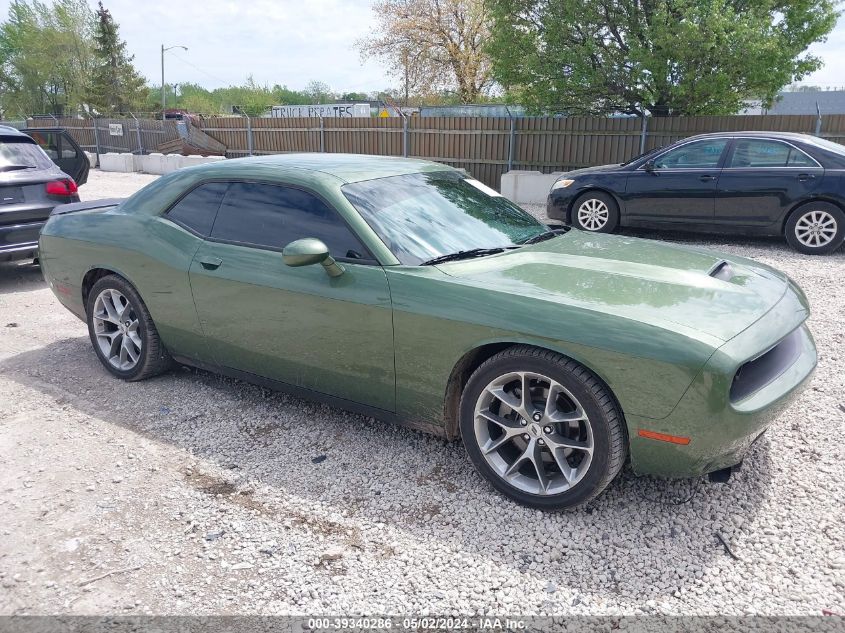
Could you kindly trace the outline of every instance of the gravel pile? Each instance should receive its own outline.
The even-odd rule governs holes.
[[[121,383],[107,376],[92,353],[84,325],[58,305],[33,266],[0,264],[0,577],[0,613],[361,614],[816,614],[845,611],[845,457],[841,440],[845,418],[845,375],[842,371],[845,252],[815,259],[793,253],[780,241],[670,236],[659,237],[749,256],[787,271],[806,290],[814,309],[811,326],[820,350],[820,365],[812,386],[751,451],[744,469],[726,486],[700,480],[666,481],[623,474],[599,499],[576,511],[549,515],[520,507],[495,494],[474,472],[461,446],[342,411],[187,368],[141,383]],[[94,172],[82,191],[86,199],[126,194],[151,177]]]

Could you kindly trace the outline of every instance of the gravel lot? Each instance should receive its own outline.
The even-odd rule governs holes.
[[[359,614],[489,613],[504,614],[821,614],[824,609],[845,614],[845,372],[841,371],[845,354],[845,251],[821,259],[794,254],[780,241],[669,236],[676,240],[749,256],[787,271],[806,290],[813,307],[811,326],[820,349],[820,365],[811,387],[753,449],[743,470],[726,486],[699,480],[667,481],[624,475],[586,509],[549,515],[519,507],[496,495],[474,472],[461,446],[335,409],[185,368],[143,383],[121,383],[107,376],[91,351],[85,327],[55,301],[35,266],[0,264],[0,613]],[[85,199],[127,195],[155,177],[94,172],[82,192]]]

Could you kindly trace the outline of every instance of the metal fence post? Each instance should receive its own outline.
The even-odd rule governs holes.
[[[100,163],[100,148],[98,134],[97,118],[92,117],[95,144],[95,148],[97,167]]]
[[[138,146],[139,154],[144,155],[144,150],[142,142],[142,138],[140,128],[140,122],[131,111],[130,114],[135,121],[136,125],[136,133]]]
[[[822,118],[820,110],[819,102],[816,102],[817,116],[816,124],[815,129],[815,136],[821,136]]]
[[[248,114],[245,114],[246,119],[247,123],[247,132],[248,154],[249,156],[253,156],[253,132],[251,124],[251,119]]]
[[[325,152],[324,133],[324,120],[322,116],[320,118],[320,153]]]
[[[408,157],[408,142],[409,138],[408,117],[405,115],[403,115],[403,157]]]
[[[647,139],[648,119],[644,113],[642,117],[642,122],[640,144],[640,154],[645,153],[646,139]]]
[[[515,120],[508,109],[510,126],[509,133],[508,164],[507,165],[508,171],[511,171],[513,168],[513,163],[515,143],[516,137]]]

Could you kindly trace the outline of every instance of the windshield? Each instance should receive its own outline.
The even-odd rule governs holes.
[[[667,146],[660,146],[647,151],[643,153],[639,154],[628,160],[620,164],[623,166],[626,166],[649,155],[657,152],[661,150]]]
[[[33,167],[41,169],[49,168],[53,166],[52,162],[39,146],[31,142],[25,140],[9,139],[0,140],[0,170],[13,166],[18,167]]]
[[[547,231],[547,227],[516,205],[485,185],[454,170],[393,176],[345,185],[341,190],[402,264],[417,265],[441,256],[473,249],[490,249],[511,247]]]

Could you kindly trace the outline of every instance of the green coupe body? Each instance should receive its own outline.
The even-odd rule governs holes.
[[[120,204],[83,204],[51,217],[40,237],[40,259],[47,281],[61,303],[84,321],[90,287],[105,274],[117,274],[129,282],[144,301],[164,345],[176,361],[324,400],[339,406],[457,439],[460,396],[469,376],[485,360],[515,344],[550,350],[587,368],[608,388],[624,416],[627,448],[635,473],[691,477],[737,464],[748,447],[797,395],[817,364],[814,343],[805,324],[809,311],[805,295],[786,275],[751,260],[645,240],[573,230],[539,241],[472,258],[409,263],[355,202],[373,191],[396,178],[465,177],[461,172],[430,162],[368,156],[309,154],[230,160],[183,170],[164,176]],[[232,183],[256,183],[304,192],[333,211],[320,228],[335,240],[335,229],[350,233],[361,246],[349,257],[335,255],[333,265],[287,265],[281,251],[292,241],[313,236],[291,224],[291,240],[262,245],[214,237],[171,216],[182,198],[199,187],[230,187]],[[242,199],[243,221],[248,223],[249,199]]]

